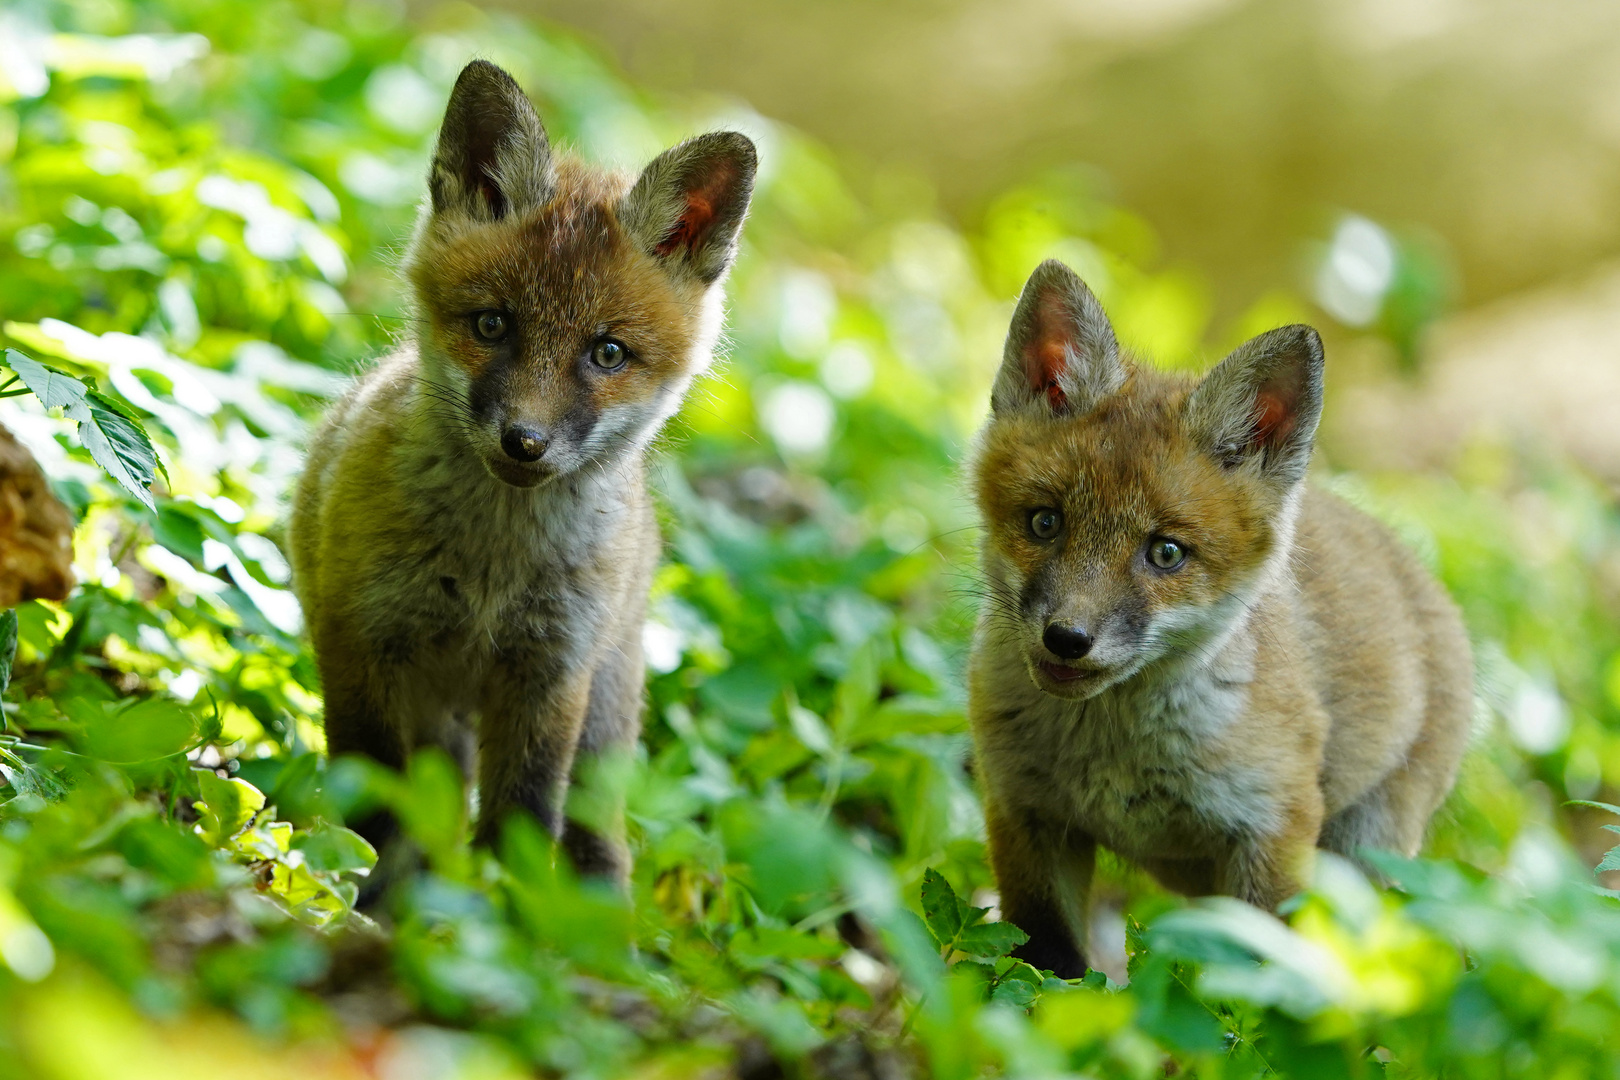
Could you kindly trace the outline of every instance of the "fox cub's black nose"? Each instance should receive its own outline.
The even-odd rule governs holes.
[[[522,425],[514,424],[506,428],[502,435],[501,444],[504,451],[510,458],[522,462],[534,462],[542,457],[549,443],[549,437],[539,430]]]
[[[1054,623],[1047,627],[1043,636],[1043,643],[1048,650],[1060,658],[1067,660],[1074,660],[1084,657],[1090,650],[1093,644],[1093,638],[1083,629]]]

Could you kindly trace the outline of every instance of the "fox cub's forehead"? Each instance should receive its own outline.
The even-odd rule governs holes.
[[[1004,506],[1009,510],[1028,505],[1066,505],[1082,507],[1099,500],[1116,510],[1139,504],[1146,513],[1152,505],[1172,497],[1180,473],[1196,465],[1194,451],[1184,432],[1181,409],[1183,394],[1173,393],[1141,397],[1124,393],[1079,416],[1014,415],[991,422],[979,462],[980,494],[992,508]]]
[[[445,306],[464,308],[521,306],[568,308],[608,298],[627,277],[646,277],[637,253],[607,205],[558,200],[515,220],[465,227],[433,238],[424,247],[413,268],[420,290]],[[635,286],[644,293],[654,282],[638,279]]]

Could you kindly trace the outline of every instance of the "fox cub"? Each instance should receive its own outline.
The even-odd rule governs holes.
[[[1468,736],[1472,698],[1471,654],[1456,608],[1413,556],[1371,518],[1305,482],[1322,402],[1323,356],[1319,336],[1304,325],[1273,330],[1242,345],[1200,381],[1164,373],[1123,359],[1111,325],[1094,296],[1073,272],[1054,260],[1036,269],[1017,305],[973,469],[977,500],[987,528],[982,555],[987,590],[970,661],[970,714],[1003,913],[1030,935],[1024,958],[1065,978],[1083,974],[1088,892],[1097,843],[1141,865],[1169,887],[1191,894],[1223,893],[1270,909],[1299,889],[1316,847],[1351,855],[1367,846],[1413,854],[1454,779]]]
[[[438,139],[425,203],[403,264],[414,294],[414,333],[335,406],[314,440],[290,522],[294,570],[324,685],[329,751],[359,752],[396,768],[418,746],[443,746],[479,781],[478,839],[489,842],[512,810],[528,810],[557,836],[580,871],[623,882],[629,866],[623,838],[564,823],[564,797],[576,759],[632,744],[639,734],[644,675],[641,641],[645,601],[661,544],[644,477],[643,452],[711,358],[722,323],[722,288],[749,202],[757,163],[753,143],[736,132],[704,135],[667,150],[635,177],[598,171],[554,150],[531,103],[506,71],[475,60],[457,78]],[[393,832],[393,821],[381,816],[360,826],[379,845]]]

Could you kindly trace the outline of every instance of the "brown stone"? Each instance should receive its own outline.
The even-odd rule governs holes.
[[[0,425],[0,609],[13,607],[24,601],[36,599],[65,600],[74,583],[71,565],[73,520],[68,510],[53,494],[37,462],[9,431]]]

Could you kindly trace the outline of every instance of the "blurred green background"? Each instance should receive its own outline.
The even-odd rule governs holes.
[[[0,26],[0,344],[81,377],[146,426],[165,468],[150,509],[94,465],[67,419],[27,395],[0,400],[0,419],[34,454],[76,519],[74,595],[20,606],[0,744],[0,1076],[376,1075],[1113,1076],[1601,1076],[1620,1070],[1620,910],[1591,870],[1609,846],[1611,814],[1567,800],[1612,800],[1620,779],[1619,279],[1614,268],[1620,18],[1600,4],[1270,2],[774,4],[612,2],[521,6],[7,0]],[[1318,479],[1392,523],[1436,569],[1464,609],[1479,663],[1475,746],[1422,861],[1388,865],[1386,889],[1331,861],[1284,927],[1238,908],[1184,905],[1117,862],[1103,866],[1090,982],[1065,986],[1005,957],[967,750],[960,674],[974,611],[975,518],[961,475],[1018,288],[1051,255],[1079,269],[1108,307],[1126,344],[1163,365],[1199,370],[1248,335],[1294,320],[1323,330],[1331,373]],[[402,779],[321,757],[320,695],[279,544],[308,426],[347,378],[405,333],[405,300],[395,274],[450,83],[474,55],[511,69],[557,137],[595,161],[633,169],[681,136],[725,125],[761,145],[761,182],[730,289],[729,350],[660,442],[656,481],[668,543],[646,636],[651,678],[646,750],[579,789],[581,814],[615,785],[627,792],[638,859],[632,905],[573,883],[534,833],[515,829],[496,855],[467,849],[465,800],[443,760],[422,757]],[[379,924],[349,909],[369,854],[340,822],[377,801],[398,808],[430,867]]]

